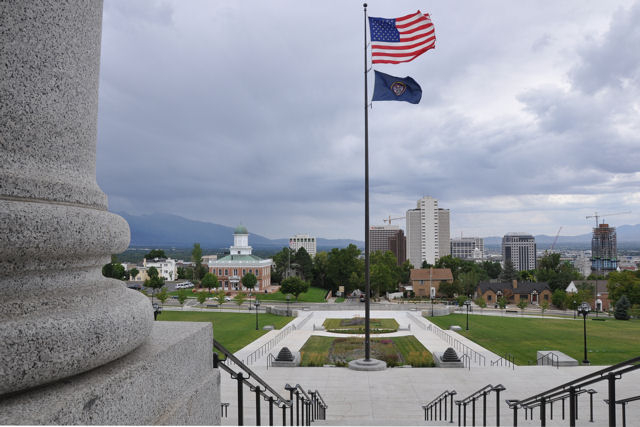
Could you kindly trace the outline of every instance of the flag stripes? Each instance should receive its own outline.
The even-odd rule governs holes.
[[[436,40],[434,27],[428,14],[424,15],[419,11],[415,13],[394,19],[376,18],[369,18],[371,34],[371,43],[372,63],[389,63],[394,64],[411,61],[423,53],[435,47]]]

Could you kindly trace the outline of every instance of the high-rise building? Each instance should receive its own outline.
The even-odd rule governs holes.
[[[451,255],[456,258],[467,260],[484,260],[484,239],[477,237],[462,237],[460,238],[451,239],[450,244]]]
[[[426,196],[417,201],[417,205],[416,209],[408,210],[406,214],[406,224],[407,256],[413,266],[419,268],[425,260],[430,264],[434,264],[440,257],[449,253],[448,245],[450,232],[449,225],[449,209],[439,209],[437,200],[429,196]],[[446,244],[447,248],[441,248],[441,239],[446,238]]]
[[[311,257],[315,256],[317,251],[316,242],[316,238],[305,234],[297,234],[289,239],[289,248],[295,251],[302,247],[304,247]]]
[[[598,227],[593,229],[592,244],[591,271],[600,275],[606,275],[611,271],[616,270],[618,266],[617,247],[617,236],[615,227],[611,227],[607,224],[599,224]]]
[[[370,252],[381,251],[383,252],[390,251],[395,255],[398,261],[398,265],[402,264],[406,259],[406,254],[405,249],[406,241],[403,230],[401,230],[399,226],[391,225],[387,225],[383,226],[371,226],[369,232],[369,248]]]
[[[535,239],[532,235],[525,233],[507,233],[502,240],[502,254],[504,263],[511,261],[513,266],[516,271],[532,270],[536,268],[536,246]]]
[[[438,225],[439,257],[447,256],[451,254],[450,245],[450,210],[448,209],[438,208]]]

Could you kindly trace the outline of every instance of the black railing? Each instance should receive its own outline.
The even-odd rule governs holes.
[[[458,407],[458,426],[467,425],[467,405],[471,404],[471,425],[476,426],[476,401],[482,397],[482,406],[483,410],[482,423],[483,427],[487,425],[487,395],[492,392],[496,392],[496,418],[495,425],[500,427],[500,409],[499,405],[500,397],[500,392],[505,390],[505,387],[501,384],[494,386],[490,384],[460,400],[456,400],[455,402]],[[461,415],[461,406],[463,414]]]
[[[536,365],[546,365],[550,364],[552,366],[556,366],[554,367],[559,368],[559,357],[556,353],[550,352],[543,355],[536,360]]]
[[[292,404],[290,407],[290,414],[291,426],[294,418],[294,405],[295,407],[295,413],[296,425],[304,425],[309,426],[316,420],[324,420],[325,418],[327,406],[317,390],[312,392],[309,389],[308,394],[298,383],[294,386],[287,384],[285,386],[285,390],[289,391]]]
[[[628,398],[619,400],[618,400],[614,403],[619,404],[622,406],[622,418],[623,422],[622,427],[626,427],[626,405],[631,402],[635,401],[640,400],[640,396],[636,396]],[[603,400],[608,404],[609,403],[608,399]]]
[[[453,423],[453,396],[457,394],[455,390],[450,391],[445,391],[430,402],[422,406],[425,416],[425,421],[429,420],[434,421],[440,421],[449,419],[449,423]],[[449,405],[449,417],[447,417],[447,409]],[[450,401],[448,406],[448,400]]]
[[[515,364],[515,357],[510,353],[506,353],[505,355],[495,360],[490,362],[490,366],[510,367],[514,370],[516,365]]]
[[[508,400],[509,407],[514,410],[514,426],[517,425],[517,408],[524,408],[526,417],[528,408],[539,407],[541,427],[546,427],[546,407],[548,403],[564,398],[569,400],[569,422],[571,427],[575,427],[575,422],[578,416],[578,395],[586,392],[590,394],[591,418],[593,420],[593,391],[587,387],[602,381],[608,381],[608,424],[612,427],[616,426],[616,380],[620,379],[624,374],[640,368],[640,357],[636,357],[568,382],[561,385],[522,400]],[[563,401],[563,413],[564,411],[564,399]]]
[[[226,418],[228,415],[228,411],[229,403],[227,403],[223,402],[222,404],[221,402],[221,417]]]
[[[244,425],[244,386],[247,386],[250,392],[255,393],[256,422],[255,425],[261,425],[261,398],[269,403],[269,426],[274,425],[274,407],[282,409],[282,426],[286,425],[286,417],[287,407],[291,412],[290,425],[293,425],[293,408],[294,404],[293,399],[286,399],[281,395],[236,357],[214,339],[214,348],[221,352],[226,358],[221,360],[217,353],[214,352],[214,368],[220,368],[229,373],[232,379],[237,380],[237,384],[238,414],[237,419],[238,425]],[[321,405],[322,410],[318,411],[323,418],[314,418],[309,414],[312,403],[312,399],[302,390],[303,397],[305,404],[309,407],[307,416],[302,418],[308,426],[313,419],[324,419],[327,406],[321,398],[313,401],[316,405]],[[231,362],[240,368],[236,371],[230,367]],[[301,425],[299,416],[296,421],[296,425]],[[320,396],[316,390],[314,396]],[[289,386],[284,387],[287,391]],[[296,403],[300,406],[300,401]],[[299,410],[298,405],[295,409]],[[249,382],[250,378],[253,382]]]

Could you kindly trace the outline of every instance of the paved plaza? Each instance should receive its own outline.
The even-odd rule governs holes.
[[[513,425],[513,413],[505,403],[505,399],[522,399],[604,368],[599,366],[555,368],[548,366],[519,366],[512,368],[491,366],[491,362],[500,357],[452,331],[444,331],[483,356],[472,362],[470,368],[449,369],[441,368],[391,368],[376,372],[364,372],[335,367],[313,368],[267,368],[267,354],[275,354],[284,346],[297,352],[311,335],[337,335],[314,329],[322,324],[326,318],[348,318],[364,315],[362,310],[339,311],[301,311],[293,323],[298,327],[262,356],[256,356],[255,351],[278,335],[282,331],[272,331],[234,354],[240,359],[249,361],[249,367],[284,396],[289,397],[284,390],[284,384],[299,384],[305,389],[318,390],[329,406],[326,421],[319,421],[314,424],[335,425],[445,425],[448,421],[425,421],[422,406],[446,390],[456,390],[458,398],[463,398],[488,384],[506,386],[500,397],[501,425]],[[443,352],[449,345],[441,333],[434,333],[435,327],[417,311],[385,311],[371,311],[371,318],[394,318],[403,330],[383,336],[413,335],[431,352]],[[593,386],[598,393],[594,395],[594,423],[589,422],[589,397],[585,394],[579,398],[579,419],[576,425],[607,425],[607,408],[603,401],[607,396],[606,381]],[[224,425],[237,424],[237,382],[224,372],[222,378],[222,401],[230,403],[228,417],[222,420]],[[617,399],[638,395],[638,375],[636,370],[617,381]],[[255,424],[255,396],[245,387],[244,421],[246,425]],[[547,425],[568,425],[568,401],[566,405],[566,418],[562,421],[561,404],[555,402],[553,420],[549,420],[549,409],[547,409]],[[496,425],[496,397],[492,393],[487,400],[487,425]],[[634,425],[640,418],[640,405],[627,404],[627,424]],[[534,409],[534,420],[525,420],[523,411],[519,411],[518,425],[540,425],[538,412]],[[476,425],[482,425],[482,400],[478,400],[476,407]],[[268,425],[268,405],[262,402],[262,425]],[[281,424],[281,410],[275,410],[275,425]],[[467,408],[467,425],[472,425],[470,404]],[[620,408],[618,408],[618,425],[622,425]],[[454,418],[457,424],[457,410],[454,405]]]

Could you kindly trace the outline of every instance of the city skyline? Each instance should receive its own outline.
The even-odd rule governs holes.
[[[326,238],[364,239],[362,72],[363,22],[361,2],[241,2],[118,2],[105,0],[102,44],[97,169],[98,183],[108,196],[110,209],[136,215],[163,212],[230,226],[241,223],[267,238],[279,238],[302,232]],[[639,223],[640,201],[637,144],[640,127],[640,54],[635,47],[640,43],[635,24],[640,16],[639,2],[518,2],[496,1],[480,5],[466,1],[463,7],[435,2],[369,3],[369,15],[390,18],[420,10],[431,15],[437,37],[436,48],[409,64],[375,66],[380,71],[414,78],[423,88],[422,104],[375,103],[370,111],[371,225],[383,225],[382,218],[401,216],[427,194],[451,211],[451,236],[497,236],[513,231],[552,235],[562,226],[564,235],[589,234],[594,224],[586,215],[630,211],[635,213],[604,219],[613,225]]]

